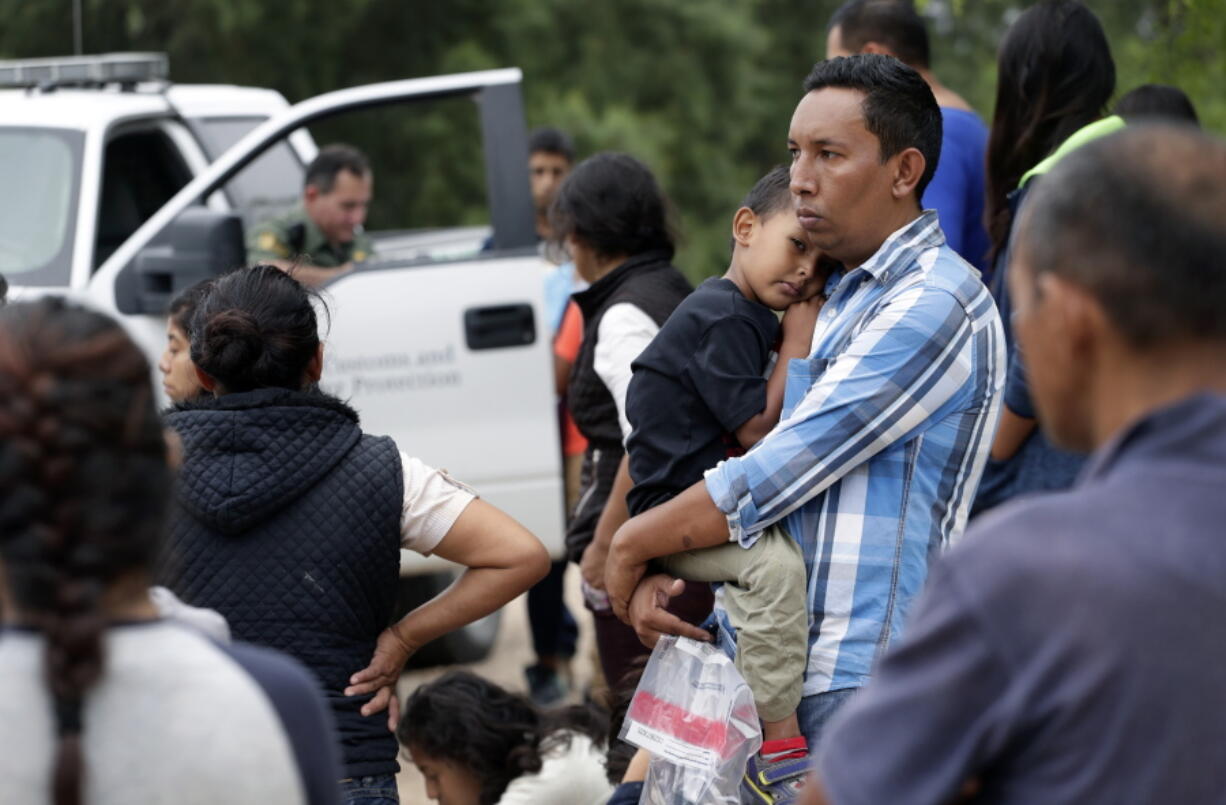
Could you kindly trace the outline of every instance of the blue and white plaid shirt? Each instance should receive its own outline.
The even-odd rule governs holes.
[[[779,425],[743,457],[728,459],[707,472],[705,482],[713,501],[727,515],[731,538],[749,547],[765,527],[781,521],[805,554],[810,615],[809,654],[803,695],[862,686],[876,657],[899,633],[909,608],[925,580],[930,559],[962,534],[997,422],[1006,368],[1003,333],[994,301],[976,273],[946,243],[935,212],[929,210],[895,233],[860,268],[831,277],[808,359],[790,361],[783,412]],[[717,615],[727,637],[732,632],[717,596]]]

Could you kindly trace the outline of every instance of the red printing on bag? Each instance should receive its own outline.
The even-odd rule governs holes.
[[[635,693],[628,716],[635,721],[692,745],[720,752],[724,748],[727,735],[727,725],[723,722],[697,715],[680,706],[656,697],[644,691]]]

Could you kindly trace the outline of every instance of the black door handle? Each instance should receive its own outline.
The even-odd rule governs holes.
[[[530,304],[522,303],[468,309],[464,313],[464,323],[467,348],[474,351],[532,344],[536,337],[534,312]]]

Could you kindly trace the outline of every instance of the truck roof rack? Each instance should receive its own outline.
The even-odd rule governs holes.
[[[62,86],[80,86],[93,87],[115,84],[131,86],[141,82],[167,81],[168,77],[168,58],[166,53],[115,53],[79,56],[0,61],[0,87],[32,87],[51,89]]]

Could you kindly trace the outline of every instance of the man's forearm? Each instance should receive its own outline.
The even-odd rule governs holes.
[[[692,550],[720,545],[728,541],[729,536],[726,517],[716,506],[708,493],[704,481],[699,481],[676,497],[627,521],[616,533],[611,549],[625,559],[637,564],[644,563],[652,559]]]

